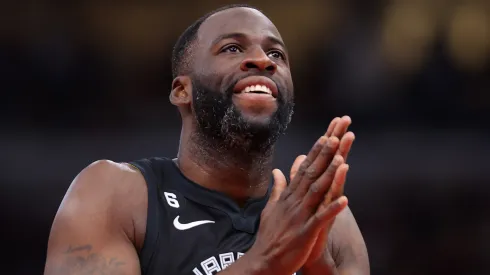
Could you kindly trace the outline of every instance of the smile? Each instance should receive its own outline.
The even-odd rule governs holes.
[[[251,76],[245,78],[241,80],[235,85],[234,90],[235,94],[254,94],[276,98],[278,93],[277,85],[272,80],[267,77],[259,76]]]
[[[267,86],[263,85],[251,85],[242,90],[241,93],[255,93],[272,95],[272,92]]]

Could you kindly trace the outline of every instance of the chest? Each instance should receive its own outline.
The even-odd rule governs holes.
[[[211,201],[199,201],[194,197],[189,197],[175,189],[163,192],[160,202],[159,229],[158,243],[152,261],[158,271],[151,274],[170,274],[174,275],[181,274],[210,275],[218,273],[240,259],[254,244],[260,220],[261,213],[265,204],[252,203],[242,209],[238,209],[231,203],[222,200],[218,197]],[[297,275],[302,274],[298,271]]]
[[[216,274],[238,260],[253,244],[256,236],[254,230],[248,230],[252,225],[247,224],[255,221],[259,217],[245,217],[237,213],[227,213],[219,209],[201,205],[189,200],[175,198],[174,207],[166,207],[164,216],[161,221],[161,226],[166,228],[166,234],[159,237],[160,247],[165,258],[157,260],[165,263],[165,269],[171,274],[196,274],[201,275]]]

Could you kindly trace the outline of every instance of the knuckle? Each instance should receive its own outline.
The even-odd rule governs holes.
[[[324,210],[328,210],[328,208],[331,202],[331,198],[327,197],[322,201],[322,203],[321,204]]]
[[[327,170],[328,168],[328,172],[332,172],[332,171],[336,170],[336,169],[338,165],[336,165],[335,161],[332,161],[328,167]]]
[[[320,154],[322,157],[326,157],[331,154],[333,150],[331,150],[331,147],[325,147],[320,153]]]
[[[311,184],[309,190],[310,193],[313,194],[318,194],[320,192],[320,188],[318,184]]]
[[[337,157],[336,155],[329,166],[330,170],[332,170],[336,169],[342,164],[343,160],[343,158],[341,156],[337,155]]]
[[[292,194],[290,189],[288,188],[282,192],[279,198],[279,200],[285,200]]]
[[[316,154],[325,146],[326,140],[324,139],[320,139],[313,147],[311,151],[312,153]]]
[[[309,168],[305,171],[305,175],[307,179],[311,180],[316,178],[317,172],[316,168],[315,167],[311,167]]]
[[[297,203],[298,199],[297,195],[294,193],[292,193],[284,199],[283,204],[288,208],[292,208]]]
[[[302,175],[304,174],[306,169],[309,167],[310,163],[310,161],[309,160],[305,160],[300,166],[297,172],[296,171],[296,175]]]
[[[334,165],[336,166],[340,166],[343,162],[344,160],[342,156],[338,155],[334,158]]]

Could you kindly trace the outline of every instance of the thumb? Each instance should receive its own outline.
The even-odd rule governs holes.
[[[270,202],[276,202],[279,198],[281,194],[285,189],[287,185],[287,181],[284,175],[281,170],[277,169],[272,170],[274,180],[274,184],[269,201]]]

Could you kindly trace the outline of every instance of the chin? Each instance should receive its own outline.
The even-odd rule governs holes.
[[[274,114],[266,113],[258,113],[240,112],[240,116],[243,121],[247,124],[254,128],[257,127],[266,127],[268,128],[272,121],[274,116]]]

